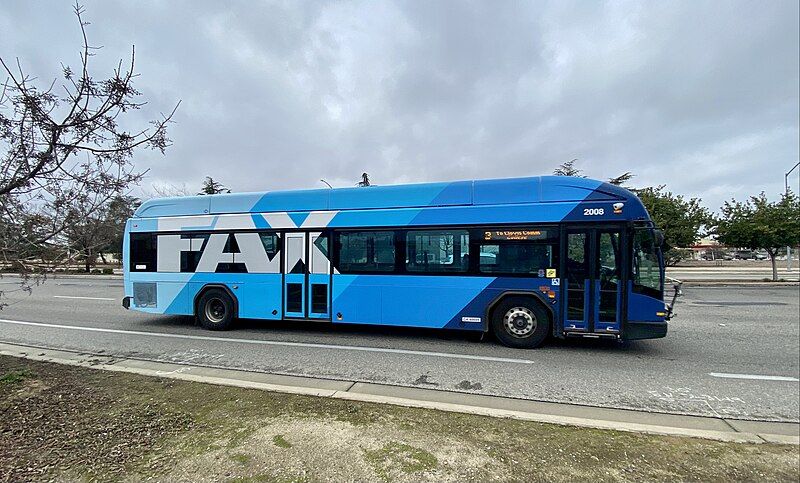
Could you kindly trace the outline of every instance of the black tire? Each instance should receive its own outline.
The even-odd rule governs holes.
[[[536,348],[544,342],[551,330],[551,323],[548,311],[536,300],[531,297],[514,296],[505,298],[493,309],[491,322],[493,333],[503,345],[515,348]]]
[[[196,317],[199,323],[205,328],[211,330],[226,330],[230,328],[234,320],[235,312],[235,304],[232,298],[225,290],[213,288],[203,293],[197,302],[196,311]]]

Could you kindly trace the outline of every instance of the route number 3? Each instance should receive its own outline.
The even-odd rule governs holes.
[[[592,208],[590,209],[584,209],[583,211],[583,215],[586,216],[599,216],[604,214],[604,209],[602,208]]]

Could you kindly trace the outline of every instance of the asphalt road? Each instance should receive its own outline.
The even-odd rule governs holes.
[[[286,322],[242,321],[236,330],[212,333],[195,326],[190,318],[148,315],[124,310],[120,305],[122,280],[68,278],[51,280],[28,295],[19,293],[3,294],[3,300],[12,304],[0,311],[0,341],[110,355],[338,379],[353,380],[599,406],[751,419],[797,421],[800,414],[800,289],[796,286],[770,287],[687,287],[666,339],[625,343],[594,341],[554,341],[534,351],[508,349],[493,341],[474,342],[469,335],[457,332]],[[0,280],[1,290],[13,289],[16,279],[7,276]]]

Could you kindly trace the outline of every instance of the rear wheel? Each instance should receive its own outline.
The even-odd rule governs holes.
[[[211,330],[224,330],[229,329],[233,322],[235,309],[234,302],[230,295],[225,291],[221,289],[210,289],[203,294],[198,301],[196,309],[196,316],[200,324],[205,328]]]
[[[507,346],[517,348],[535,348],[543,343],[550,331],[550,316],[540,303],[529,297],[508,297],[499,303],[492,312],[492,326],[493,332],[500,342]]]

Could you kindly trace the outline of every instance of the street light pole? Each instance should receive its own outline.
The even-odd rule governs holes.
[[[788,196],[789,189],[788,186],[788,178],[793,171],[800,166],[800,161],[792,167],[789,171],[785,173],[785,195]],[[786,251],[787,255],[787,271],[792,271],[792,261],[791,248],[792,247],[788,246]]]

